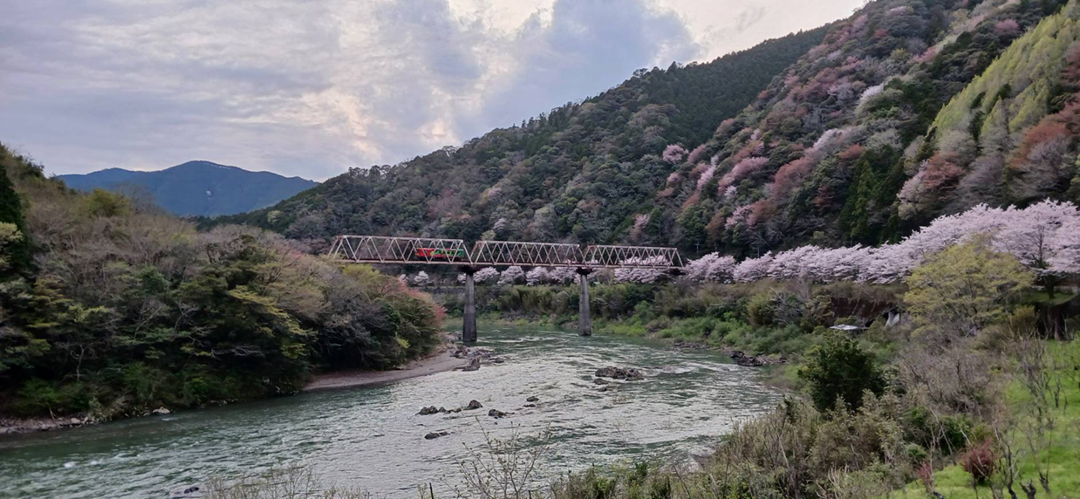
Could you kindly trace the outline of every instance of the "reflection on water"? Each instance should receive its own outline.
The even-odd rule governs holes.
[[[319,477],[338,484],[362,487],[381,497],[415,497],[416,485],[432,483],[437,490],[458,482],[455,464],[467,454],[467,448],[483,445],[483,428],[496,438],[506,438],[513,432],[532,436],[548,430],[553,440],[540,468],[548,477],[589,466],[641,458],[684,459],[689,453],[702,453],[736,422],[760,413],[775,404],[780,395],[756,382],[755,370],[736,366],[714,353],[673,351],[653,343],[603,336],[581,338],[569,331],[484,327],[479,346],[493,348],[507,363],[485,365],[477,372],[448,372],[382,386],[326,391],[245,404],[141,418],[84,428],[0,438],[0,497],[164,497],[216,475],[251,474],[270,467],[301,463],[313,466]],[[606,365],[642,367],[648,376],[644,382],[613,383],[606,393],[592,383],[592,371]],[[415,414],[423,406],[463,407],[471,398],[482,402],[483,410],[424,416]],[[498,421],[486,415],[490,408],[514,413]],[[424,440],[425,433],[446,430],[450,435],[434,440]],[[530,396],[539,397],[536,407],[523,407]]]

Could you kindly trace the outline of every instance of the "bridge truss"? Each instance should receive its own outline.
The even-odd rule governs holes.
[[[332,259],[357,263],[390,264],[452,265],[478,267],[492,266],[555,267],[571,267],[585,269],[637,269],[678,270],[684,265],[676,248],[612,245],[592,245],[583,247],[574,244],[477,240],[470,249],[462,239],[344,235],[334,238],[329,254]]]
[[[676,248],[609,245],[592,245],[584,247],[572,244],[478,240],[470,247],[461,239],[343,235],[335,238],[329,252],[330,258],[349,263],[424,265],[454,265],[463,267],[466,275],[462,333],[463,342],[476,342],[477,338],[474,274],[479,267],[506,266],[537,267],[569,267],[578,269],[580,287],[579,304],[579,335],[591,336],[591,326],[588,275],[595,269],[651,269],[676,273],[684,265]]]

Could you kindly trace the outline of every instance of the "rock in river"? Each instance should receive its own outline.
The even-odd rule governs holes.
[[[488,415],[492,417],[499,418],[505,417],[508,413],[494,409],[490,409]]]
[[[463,371],[470,372],[479,370],[481,365],[481,357],[474,357],[469,360],[468,365],[460,369]]]
[[[740,366],[755,367],[759,367],[765,364],[760,359],[754,356],[749,356],[740,351],[733,351],[730,356]]]
[[[445,431],[441,431],[437,432],[432,432],[425,435],[424,438],[428,440],[432,440],[440,437],[448,435],[449,433]]]
[[[475,400],[471,400],[464,409],[467,410],[473,410],[478,409],[483,407],[479,401]]]
[[[539,398],[535,396],[531,396],[526,399],[526,402],[530,402],[533,403],[538,402]]]
[[[598,379],[603,377],[624,380],[639,380],[644,379],[644,374],[639,370],[635,368],[621,368],[612,366],[596,369],[595,375]]]
[[[441,412],[445,412],[445,409],[436,408],[435,406],[427,406],[429,407],[424,407],[419,411],[418,415],[428,415],[435,414]]]

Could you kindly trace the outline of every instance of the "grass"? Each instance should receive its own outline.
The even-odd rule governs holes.
[[[1080,375],[1076,361],[1080,356],[1080,340],[1066,343],[1048,342],[1048,351],[1057,359],[1064,359],[1067,369],[1059,370],[1057,374],[1062,376],[1061,406],[1053,411],[1056,421],[1052,436],[1053,445],[1038,454],[1039,458],[1049,463],[1050,488],[1053,494],[1047,497],[1080,498]],[[950,499],[979,498],[992,498],[991,488],[985,485],[973,487],[971,476],[958,464],[944,468],[934,474],[935,491]],[[1015,488],[1017,495],[1024,496],[1018,485],[1031,480],[1038,489],[1038,472],[1033,454],[1022,433],[1017,432],[1012,435],[1010,440],[1015,452],[1019,454],[1019,476]],[[1022,424],[1033,421],[1029,409],[1033,397],[1020,381],[1014,380],[1008,388],[1006,396],[1010,412]],[[904,489],[904,495],[911,497],[927,497],[923,484],[913,483]],[[1039,497],[1046,497],[1043,490],[1039,488]]]

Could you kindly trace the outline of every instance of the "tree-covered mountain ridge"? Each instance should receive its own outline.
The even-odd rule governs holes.
[[[1075,2],[990,0],[973,2],[895,0],[874,2],[832,28],[822,44],[812,49],[737,117],[721,125],[699,156],[680,165],[678,176],[689,181],[675,182],[671,206],[678,214],[677,244],[703,246],[748,256],[809,243],[828,246],[893,242],[938,216],[960,212],[979,204],[1025,206],[1046,198],[1076,201],[1076,193],[1067,188],[1075,176],[1076,130],[1067,123],[1076,91],[1069,55],[1074,50]]]
[[[57,175],[70,187],[89,192],[96,188],[125,193],[137,198],[144,197],[171,213],[183,216],[212,216],[233,214],[251,211],[272,205],[318,184],[313,181],[297,177],[286,177],[270,172],[258,172],[198,159],[158,171],[135,171],[118,168],[111,168],[86,174]]]
[[[339,233],[411,234],[476,239],[482,237],[525,240],[612,241],[624,238],[635,223],[635,214],[652,208],[652,199],[674,169],[675,160],[662,154],[671,143],[693,144],[707,140],[719,122],[734,115],[751,102],[772,79],[825,37],[825,27],[765,42],[749,50],[725,56],[707,64],[671,65],[668,69],[638,70],[631,79],[597,96],[562,106],[511,128],[496,129],[457,148],[450,147],[395,165],[356,168],[271,208],[220,220],[244,222],[272,229],[298,239],[324,239]]]
[[[673,245],[697,254],[715,250],[745,258],[809,243],[827,247],[895,241],[942,214],[958,213],[978,204],[1024,206],[1046,197],[1075,201],[1076,136],[1070,120],[1074,91],[1070,59],[1075,6],[1060,0],[1030,1],[879,0],[867,4],[849,18],[815,30],[772,41],[709,63],[640,71],[623,84],[579,104],[568,104],[540,117],[398,165],[353,170],[271,208],[227,219],[267,227],[299,239],[322,240],[341,233],[408,234],[443,237]]]

